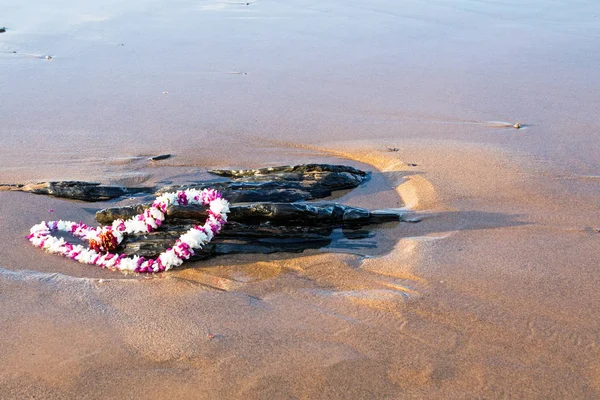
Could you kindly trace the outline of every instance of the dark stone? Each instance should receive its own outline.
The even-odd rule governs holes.
[[[138,193],[161,193],[189,188],[201,189],[210,187],[219,190],[231,203],[228,221],[223,230],[208,246],[197,251],[193,259],[199,259],[223,254],[248,253],[298,252],[308,249],[328,246],[335,240],[344,242],[344,246],[349,249],[372,247],[377,244],[363,240],[372,237],[373,233],[363,228],[368,225],[402,220],[402,215],[397,212],[386,210],[374,211],[332,203],[306,203],[301,201],[324,198],[331,195],[333,191],[355,188],[368,178],[368,173],[349,166],[322,164],[308,164],[304,165],[274,167],[249,170],[215,170],[211,172],[230,180],[215,182],[196,182],[188,185],[157,188],[128,188],[75,181],[53,182],[25,185],[0,185],[0,189],[24,191],[86,201],[102,201]],[[168,207],[167,217],[160,229],[153,233],[126,236],[118,251],[146,257],[154,257],[173,245],[179,236],[194,225],[203,224],[208,214],[204,206],[176,206]],[[151,203],[130,206],[106,208],[95,213],[97,221],[103,224],[109,224],[116,219],[128,219],[143,212]],[[164,159],[169,155],[161,155],[151,159]]]
[[[189,184],[163,187],[159,189],[151,187],[141,188],[130,188],[78,181],[44,182],[33,184],[16,184],[0,185],[0,190],[18,190],[90,202],[111,200],[122,196],[143,193],[161,193],[189,188],[201,189],[210,187],[219,190],[231,203],[252,202],[290,202],[312,200],[331,196],[332,191],[355,188],[367,179],[368,173],[352,167],[338,165],[320,164],[307,164],[303,165],[274,167],[251,170],[216,170],[211,172],[221,176],[228,177],[229,181],[216,182],[212,181],[202,181]],[[153,157],[158,160],[170,155],[165,155]]]
[[[304,165],[271,167],[249,170],[213,170],[209,172],[231,179],[226,182],[197,182],[192,184],[166,187],[160,189],[160,193],[188,188],[201,189],[211,187],[220,191],[231,203],[248,202],[290,202],[312,200],[331,196],[333,191],[355,188],[367,179],[368,173],[349,166],[322,164],[306,164]]]
[[[226,225],[221,233],[217,236],[206,246],[196,251],[192,261],[218,255],[246,253],[254,253],[269,254],[277,252],[300,252],[307,249],[324,247],[331,243],[332,228],[294,227],[272,227],[267,224],[255,226],[247,226],[233,222]],[[168,226],[162,230],[142,235],[128,235],[122,243],[120,251],[127,254],[148,257],[155,257],[168,248],[173,246],[178,237],[190,228],[190,226]]]
[[[184,189],[197,189],[212,188],[218,190],[232,203],[267,201],[290,202],[316,199],[326,197],[331,195],[333,191],[322,188],[304,186],[297,182],[284,181],[280,182],[199,182],[194,184],[171,186],[163,188],[158,193],[169,192]]]
[[[248,225],[255,225],[267,222],[274,226],[340,226],[348,224],[363,225],[396,221],[400,221],[402,217],[400,213],[386,212],[371,212],[365,209],[336,204],[318,203],[255,203],[244,205],[231,205],[228,220]],[[164,225],[197,224],[203,222],[207,215],[204,206],[181,206],[175,205],[167,209],[168,216],[165,220]],[[151,205],[149,204],[142,205],[108,208],[96,212],[96,218],[99,223],[109,224],[116,219],[128,219],[142,212]]]
[[[401,220],[402,216],[398,213],[386,212],[370,212],[364,209],[335,204],[299,203],[256,203],[244,205],[232,205],[228,220],[222,232],[214,238],[210,245],[197,252],[193,259],[200,259],[217,255],[241,253],[254,253],[297,252],[327,246],[332,243],[334,229],[342,228],[343,238],[354,240],[371,237],[371,232],[360,229],[366,225]],[[170,206],[167,210],[167,216],[160,230],[149,234],[127,236],[123,242],[121,251],[146,257],[154,257],[173,245],[177,238],[192,226],[198,224],[203,224],[207,216],[206,209],[201,206]],[[105,209],[97,212],[96,219],[103,224],[109,224],[114,220],[120,218],[127,219],[144,211],[149,205],[142,205]]]
[[[9,190],[16,190],[65,198],[90,202],[111,200],[124,195],[150,191],[146,188],[125,188],[117,186],[103,185],[95,183],[76,181],[61,181],[59,182],[45,182],[33,184],[19,185],[0,185],[1,188]]]
[[[350,166],[326,164],[300,164],[302,165],[288,166],[268,167],[256,169],[240,170],[219,170],[221,169],[210,170],[211,173],[222,176],[233,178],[241,178],[263,176],[271,176],[275,174],[295,173],[303,175],[309,173],[348,173],[366,177],[367,173],[363,171]]]
[[[157,161],[167,159],[171,157],[171,154],[162,154],[160,155],[154,156],[149,158],[149,160],[153,161]]]

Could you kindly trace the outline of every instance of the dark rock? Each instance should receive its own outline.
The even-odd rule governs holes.
[[[335,204],[293,203],[256,203],[245,205],[232,205],[228,221],[223,230],[208,246],[197,252],[193,259],[199,259],[221,254],[250,253],[299,252],[308,249],[327,246],[332,243],[334,229],[342,228],[344,238],[354,240],[370,237],[371,233],[359,228],[369,224],[401,220],[402,215],[388,211],[372,213],[365,209]],[[149,234],[127,236],[123,242],[121,251],[146,257],[154,257],[173,245],[177,238],[192,226],[204,223],[207,216],[206,209],[200,206],[172,206],[167,209],[167,217],[160,230]],[[96,219],[103,224],[110,224],[114,219],[121,218],[125,219],[141,213],[149,204],[105,209],[97,212]]]
[[[255,225],[267,222],[274,226],[340,226],[348,224],[359,225],[397,221],[402,220],[402,214],[390,212],[371,212],[365,209],[336,204],[316,203],[255,203],[244,205],[231,205],[228,220],[248,225]],[[203,222],[207,215],[204,206],[170,206],[167,210],[167,217],[164,223],[166,225],[197,224]],[[96,220],[103,224],[109,224],[116,219],[126,219],[137,215],[150,206],[150,204],[132,206],[108,208],[96,212]]]
[[[214,174],[229,178],[228,182],[197,182],[193,184],[167,187],[160,189],[159,193],[187,188],[202,189],[208,187],[220,190],[231,203],[246,202],[290,202],[312,200],[331,196],[333,191],[355,188],[367,179],[368,173],[349,166],[322,164],[306,164],[304,165],[271,167],[251,170],[210,170]]]
[[[348,173],[366,177],[367,173],[353,167],[341,165],[323,164],[300,164],[302,165],[288,166],[268,167],[264,168],[243,170],[219,170],[221,169],[210,170],[211,173],[222,176],[233,178],[240,178],[262,176],[271,176],[275,174],[295,173],[303,175],[309,173],[327,173],[331,172],[338,173]]]
[[[270,254],[277,252],[300,252],[307,249],[324,247],[331,243],[332,228],[294,227],[272,227],[267,224],[256,226],[247,226],[233,222],[226,225],[221,233],[217,236],[205,247],[197,251],[192,260],[204,259],[212,256],[229,254],[252,253]],[[154,257],[173,245],[179,236],[189,229],[189,226],[169,226],[162,230],[143,235],[129,235],[123,240],[121,251],[127,254],[148,257]]]
[[[140,204],[133,206],[113,207],[104,209],[96,212],[96,219],[99,223],[104,224],[109,224],[113,221],[120,218],[123,219],[128,219],[134,216],[142,213],[145,209],[149,208],[150,204],[142,205],[144,204]]]
[[[150,161],[157,161],[167,159],[171,157],[171,154],[163,154],[155,156],[149,158]]]
[[[77,181],[44,182],[24,185],[18,184],[0,185],[0,190],[17,190],[91,202],[114,199],[122,196],[143,193],[161,193],[189,188],[201,189],[210,187],[219,190],[231,203],[250,202],[291,202],[318,199],[330,196],[332,192],[338,190],[355,188],[367,179],[368,173],[352,167],[338,165],[318,164],[306,164],[308,165],[287,166],[238,171],[218,170],[212,171],[217,175],[230,177],[229,181],[220,182],[208,181],[203,181],[185,185],[168,186],[159,189],[150,187],[144,188],[130,188]],[[170,156],[165,154],[154,158],[158,160]]]
[[[124,195],[152,191],[146,188],[125,188],[117,186],[103,185],[95,183],[76,181],[61,181],[59,182],[45,182],[33,184],[0,185],[0,188],[7,190],[15,190],[47,195],[58,197],[85,201],[89,202],[104,201],[120,197]]]
[[[210,187],[219,190],[231,203],[228,221],[223,230],[209,245],[197,252],[193,259],[199,259],[223,254],[252,253],[297,252],[312,248],[319,248],[330,245],[334,241],[342,241],[347,249],[376,246],[374,242],[364,241],[372,236],[372,232],[362,228],[368,225],[402,220],[402,214],[389,210],[374,211],[332,203],[308,203],[299,201],[323,198],[331,195],[333,191],[355,188],[368,178],[368,173],[349,166],[322,164],[308,164],[245,170],[216,170],[211,172],[230,180],[215,182],[196,182],[188,185],[164,187],[157,191],[153,188],[128,188],[76,181],[46,182],[30,185],[0,185],[0,189],[24,191],[86,201],[108,200],[136,193],[161,193],[189,188],[201,189]],[[160,229],[154,233],[126,236],[118,251],[146,257],[154,257],[173,245],[179,236],[194,225],[203,224],[208,214],[203,206],[170,206],[167,211],[167,217]],[[116,219],[128,219],[143,212],[151,203],[130,206],[106,208],[95,213],[97,221],[103,224],[109,224]],[[164,159],[169,155],[161,155],[151,159]]]
[[[273,182],[230,182],[199,182],[194,184],[171,186],[160,189],[159,193],[169,192],[184,189],[197,189],[212,188],[218,190],[232,203],[267,201],[290,202],[316,199],[326,197],[331,195],[332,191],[324,188],[313,186],[303,185],[298,182],[291,181]]]
[[[106,186],[96,183],[92,183],[73,181],[68,182],[49,182],[41,184],[32,185],[30,192],[37,194],[46,194],[58,197],[62,197],[90,201],[99,201],[112,199],[122,196],[126,193],[126,189],[116,186]]]

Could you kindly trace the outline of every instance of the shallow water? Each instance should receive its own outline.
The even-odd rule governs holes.
[[[180,2],[155,1],[3,4],[0,23],[9,29],[0,35],[0,183],[73,179],[141,186],[205,179],[209,168],[246,167],[312,162],[340,162],[373,171],[372,180],[334,200],[371,209],[407,207],[423,221],[373,227],[375,248],[330,248],[298,254],[244,255],[217,258],[152,277],[127,275],[85,266],[34,249],[24,238],[31,226],[42,220],[61,218],[93,223],[93,213],[107,203],[87,204],[15,192],[0,192],[0,378],[1,398],[178,398],[596,398],[600,389],[598,266],[600,262],[598,193],[599,137],[599,6],[591,2],[456,2],[328,1]],[[147,157],[171,152],[172,158],[152,163]]]

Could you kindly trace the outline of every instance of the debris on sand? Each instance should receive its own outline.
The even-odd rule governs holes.
[[[155,156],[149,158],[150,161],[157,161],[167,159],[171,157],[171,154],[163,154]]]

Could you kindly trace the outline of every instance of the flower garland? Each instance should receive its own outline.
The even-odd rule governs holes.
[[[114,221],[111,226],[92,228],[85,224],[59,220],[59,221],[42,222],[32,227],[28,239],[34,245],[54,254],[59,254],[82,263],[96,265],[106,268],[144,273],[163,272],[180,265],[194,254],[194,249],[199,249],[212,240],[220,231],[227,220],[229,204],[218,191],[211,189],[198,190],[190,189],[164,194],[156,198],[151,207],[141,214],[126,220],[119,219]],[[167,207],[172,204],[187,205],[195,204],[209,206],[208,217],[204,225],[200,226],[196,225],[178,238],[173,247],[166,250],[153,260],[137,256],[129,257],[123,254],[113,253],[121,242],[126,234],[139,233],[149,233],[158,228],[165,219]],[[89,242],[89,247],[71,244],[63,239],[52,236],[54,231],[63,231]]]

